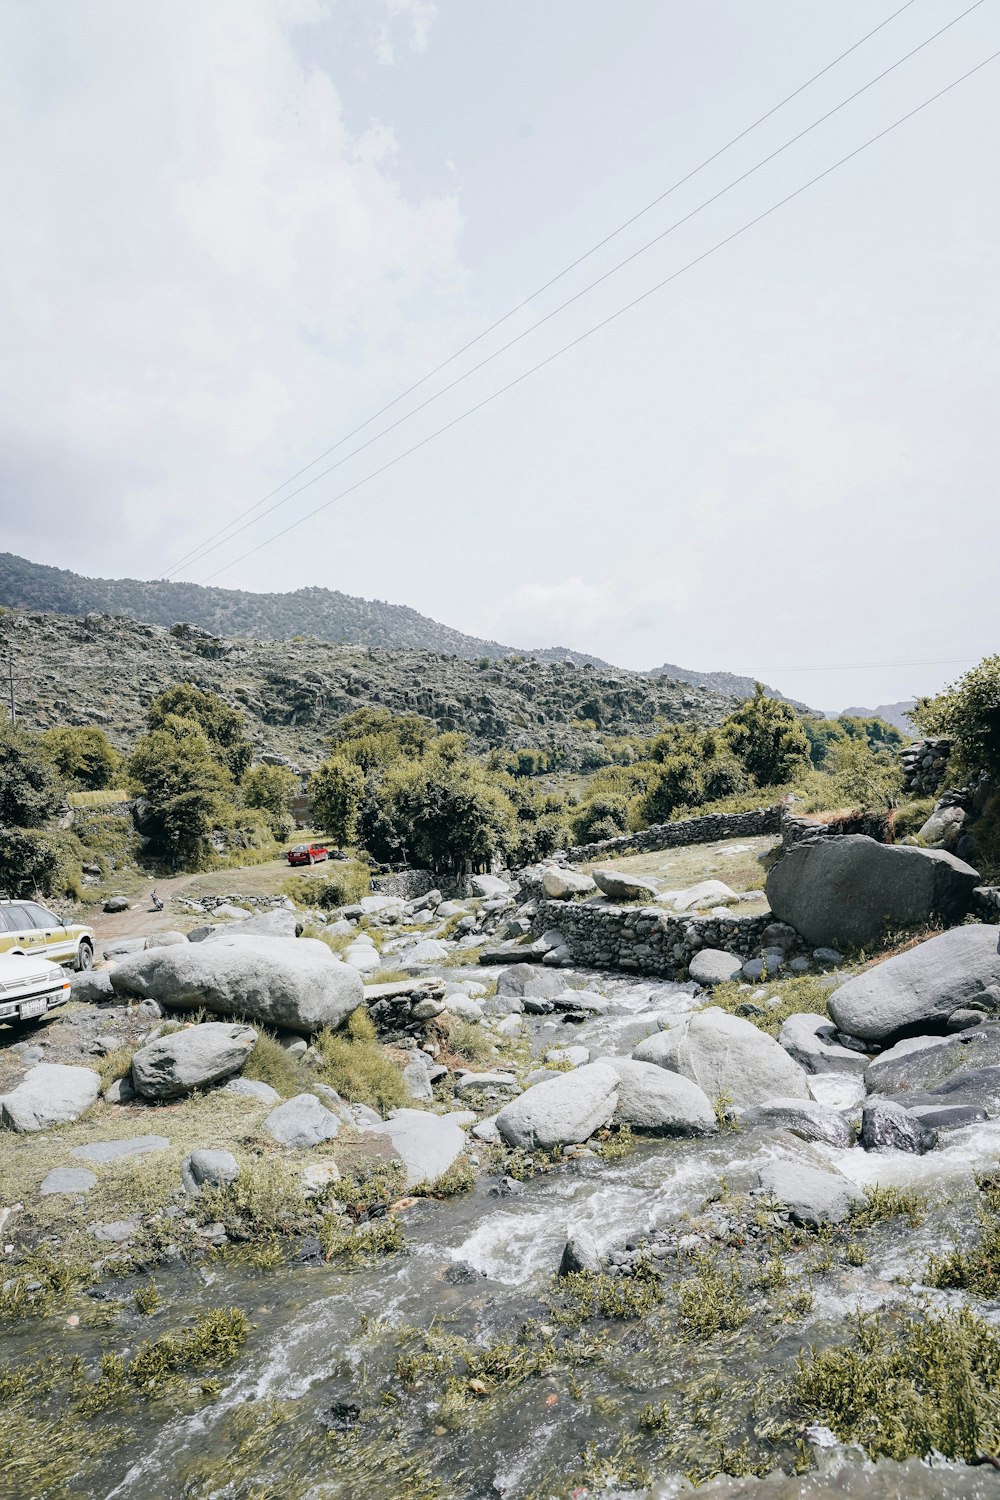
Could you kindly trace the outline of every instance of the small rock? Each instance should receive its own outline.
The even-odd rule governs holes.
[[[312,1147],[336,1136],[341,1125],[336,1116],[323,1106],[313,1093],[302,1093],[278,1106],[264,1120],[263,1127],[274,1140],[285,1146],[298,1149]]]
[[[920,1155],[933,1148],[936,1143],[936,1134],[932,1128],[899,1104],[889,1100],[871,1099],[863,1109],[860,1143],[864,1149],[871,1151],[898,1150]]]
[[[203,1187],[225,1188],[235,1182],[240,1174],[240,1167],[230,1151],[218,1149],[199,1149],[189,1154],[181,1164],[181,1181],[185,1192],[191,1196],[200,1196]]]
[[[563,1250],[557,1274],[562,1277],[581,1272],[599,1273],[601,1269],[601,1257],[596,1242],[588,1232],[578,1228],[568,1238]]]
[[[279,1101],[281,1097],[277,1090],[262,1081],[243,1078],[238,1078],[229,1081],[224,1086],[223,1091],[251,1098],[259,1102],[269,1104]]]
[[[60,1194],[79,1195],[88,1193],[97,1183],[97,1176],[88,1170],[81,1168],[57,1168],[50,1171],[41,1184],[40,1191],[42,1196]]]

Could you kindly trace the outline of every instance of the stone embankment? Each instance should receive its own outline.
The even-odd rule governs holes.
[[[945,776],[952,747],[952,740],[945,738],[925,738],[903,748],[899,757],[904,779],[904,790],[908,795],[925,796],[935,793],[941,786]]]
[[[739,813],[722,813],[654,825],[639,832],[622,835],[594,843],[571,847],[566,854],[566,860],[576,863],[600,859],[608,855],[651,852],[741,837],[752,837],[781,831],[783,809],[780,804]]]

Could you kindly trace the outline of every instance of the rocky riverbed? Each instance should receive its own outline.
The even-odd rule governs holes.
[[[568,966],[555,943],[513,965],[479,964],[486,945],[512,944],[524,896],[485,881],[470,901],[372,899],[356,908],[241,915],[177,910],[177,939],[112,955],[64,1016],[0,1046],[5,1274],[1,1298],[6,1424],[0,1448],[12,1495],[319,1496],[667,1496],[709,1479],[726,1493],[788,1494],[993,1494],[1000,1429],[1000,1182],[1000,1046],[997,929],[973,924],[929,937],[872,968],[824,954],[791,971],[792,942],[744,977],[742,960],[679,983]],[[347,1094],[390,1085],[400,1091],[377,1108]],[[65,1073],[96,1077],[96,1089],[66,1093]],[[931,1467],[906,1455],[937,1452]]]

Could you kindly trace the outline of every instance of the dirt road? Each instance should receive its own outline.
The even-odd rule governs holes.
[[[98,911],[86,920],[95,929],[99,953],[102,945],[112,941],[172,929],[184,931],[198,924],[200,919],[172,903],[172,897],[182,895],[195,899],[208,895],[273,894],[289,873],[289,866],[283,858],[262,864],[149,881],[125,912],[111,914]],[[152,910],[149,897],[154,888],[165,905],[159,913]]]

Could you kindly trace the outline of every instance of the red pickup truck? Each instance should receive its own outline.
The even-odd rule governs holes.
[[[288,852],[287,857],[289,865],[311,865],[317,862],[321,862],[329,858],[329,849],[325,846],[314,844],[298,844]]]

